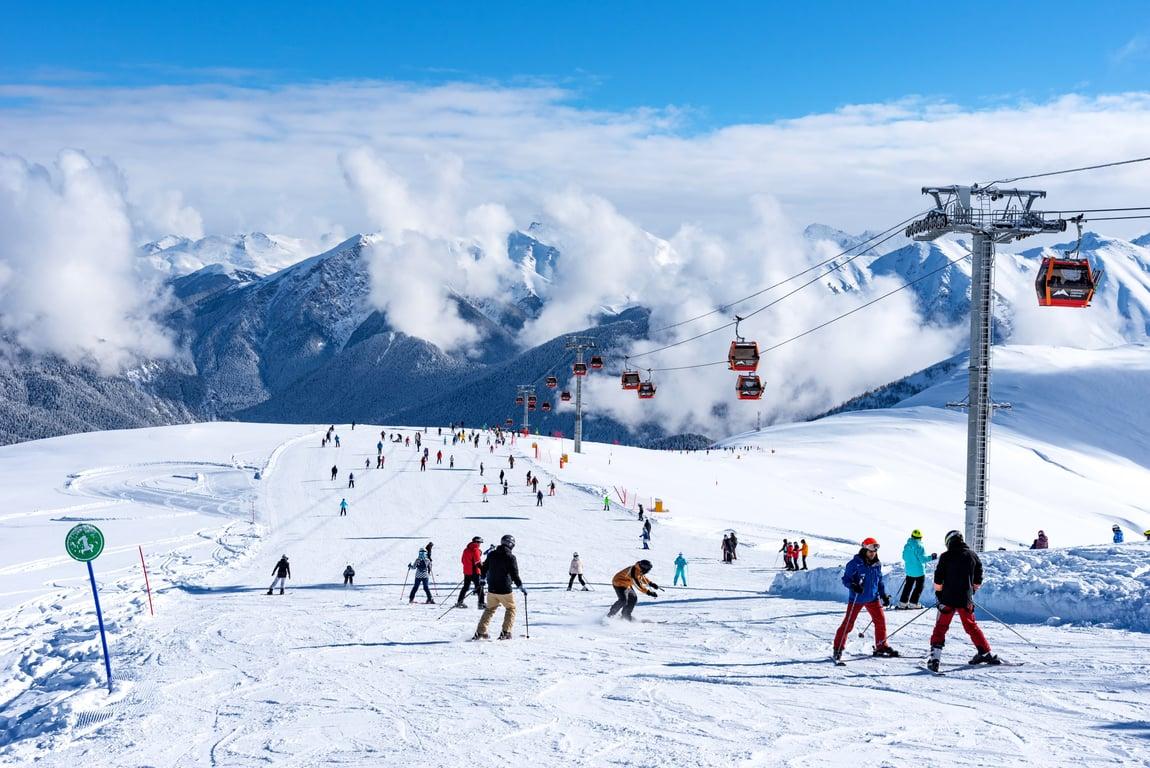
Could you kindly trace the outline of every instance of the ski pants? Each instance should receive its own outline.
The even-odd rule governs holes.
[[[687,582],[685,572],[685,566],[677,566],[674,575],[674,585],[677,586],[681,578],[684,586],[687,586]]]
[[[925,581],[925,576],[920,576],[916,577],[907,577],[901,594],[900,603],[918,603],[922,593]]]
[[[617,600],[612,606],[608,613],[608,617],[612,617],[622,609],[622,615],[624,619],[632,620],[632,613],[637,601],[637,594],[633,588],[627,588],[615,586],[614,589],[617,596]]]
[[[457,604],[462,604],[468,594],[470,588],[474,587],[478,600],[479,606],[483,606],[485,602],[484,595],[484,583],[480,574],[475,574],[471,575],[465,575],[462,587],[457,600]]]
[[[349,585],[353,585],[353,576],[344,576],[344,584],[345,586]]]
[[[509,635],[514,625],[517,609],[513,594],[505,594],[489,593],[487,597],[487,605],[480,619],[476,632],[481,635],[486,634],[491,620],[498,608],[502,606],[505,610],[501,629],[502,633]]]
[[[866,608],[873,622],[875,633],[875,647],[881,647],[886,645],[886,632],[885,615],[880,602],[876,600],[865,603],[860,603],[852,600],[848,605],[843,621],[835,634],[834,645],[835,650],[845,649],[847,639],[854,627],[857,618],[862,609]]]
[[[804,555],[802,555],[802,570],[808,570],[807,563],[807,557],[804,553]]]
[[[643,539],[643,544],[642,548],[645,550],[649,550],[649,541],[648,537]]]
[[[273,581],[269,587],[269,592],[273,590],[278,586],[281,591],[284,589],[286,582],[286,577],[278,576],[273,579]]]
[[[570,577],[568,586],[568,590],[571,590],[577,577],[582,586],[586,588],[586,583],[582,575],[583,574],[570,574]]]
[[[433,598],[429,588],[429,579],[426,577],[415,577],[413,586],[409,595],[409,601],[414,601],[415,596],[419,587],[422,585],[427,598],[430,602]]]
[[[958,612],[963,627],[977,650],[981,653],[990,653],[990,647],[975,619],[973,608],[957,608],[940,604],[938,608],[938,616],[930,640],[931,648],[942,648],[945,643],[945,637],[954,614]]]
[[[346,516],[347,514],[347,507],[341,507],[340,510],[340,516]]]
[[[537,507],[542,507],[543,505],[543,499],[541,496],[537,497]]]
[[[795,570],[795,568],[792,559],[789,555],[784,555],[784,561],[786,570]]]

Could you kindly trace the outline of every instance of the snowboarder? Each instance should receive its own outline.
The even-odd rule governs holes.
[[[921,610],[922,606],[919,602],[925,580],[925,564],[937,559],[937,553],[932,553],[928,558],[921,542],[923,535],[920,529],[914,529],[903,548],[902,555],[906,577],[899,602],[895,609],[902,610],[910,609]]]
[[[732,561],[737,559],[737,549],[738,541],[735,531],[730,531],[730,552]],[[794,563],[794,559],[792,556],[792,560]],[[796,570],[797,568],[797,562],[796,564]]]
[[[721,544],[722,560],[725,564],[731,564],[730,549],[730,539],[729,534],[725,533]]]
[[[355,574],[355,572],[351,564],[349,563],[343,572],[344,582],[344,586],[353,586],[353,581]]]
[[[488,587],[487,605],[481,617],[473,639],[488,639],[487,629],[495,612],[502,606],[505,611],[499,640],[512,639],[511,630],[513,626],[517,610],[512,590],[512,583],[517,586],[525,597],[527,593],[520,578],[516,557],[512,553],[516,543],[512,535],[503,535],[498,547],[488,555],[483,565],[483,571]]]
[[[946,634],[954,614],[958,613],[964,628],[978,652],[968,663],[997,665],[1001,663],[996,655],[991,654],[991,649],[975,619],[973,597],[982,584],[983,572],[980,559],[966,544],[960,531],[952,530],[945,537],[946,551],[940,556],[934,575],[934,587],[938,605],[938,615],[930,640],[931,649],[927,667],[934,672],[938,672]]]
[[[801,539],[801,545],[800,552],[802,559],[802,570],[808,570],[807,563],[807,559],[809,552],[809,547],[807,543],[805,539]]]
[[[338,473],[338,466],[333,465],[331,472],[331,480],[333,481],[337,479]]]
[[[610,607],[608,618],[614,617],[622,609],[622,618],[629,621],[633,620],[632,613],[637,601],[636,588],[653,598],[657,598],[658,585],[648,579],[646,575],[652,570],[653,566],[649,560],[644,559],[616,573],[612,580],[612,584],[618,600]]]
[[[783,540],[783,545],[779,551],[782,552],[786,570],[791,571],[795,569],[791,558],[791,549],[790,542],[786,539]]]
[[[1040,530],[1037,537],[1033,542],[1030,549],[1034,550],[1041,549],[1048,549],[1048,540],[1044,531]]]
[[[582,587],[582,591],[590,591],[583,577],[583,572],[581,560],[579,554],[574,552],[569,568],[569,583],[566,591],[572,591],[573,585],[577,577]]]
[[[341,501],[339,506],[340,510],[340,516],[346,516],[347,514],[348,504],[345,497]]]
[[[1118,524],[1114,524],[1112,527],[1112,539],[1114,544],[1123,543],[1124,537],[1122,530]]]
[[[681,578],[682,580],[684,588],[687,586],[687,582],[685,573],[685,569],[687,565],[687,561],[681,551],[674,561],[676,567],[673,585],[677,586]]]
[[[485,484],[483,484],[482,489],[482,499],[483,503],[488,503],[487,493],[488,495],[488,486]]]
[[[605,495],[603,500],[604,504],[603,511],[610,511],[610,500],[609,495]]]
[[[348,488],[355,488],[355,482],[354,473],[349,472],[348,483]]]
[[[650,549],[649,544],[651,537],[650,531],[645,528],[641,531],[640,537],[643,543],[642,547],[645,551]]]
[[[537,503],[536,507],[543,507],[543,501],[544,495],[542,491],[538,490],[536,493]]]
[[[435,602],[430,591],[429,584],[429,580],[431,569],[431,562],[425,549],[420,549],[417,558],[414,562],[409,564],[408,568],[415,571],[415,576],[413,585],[409,595],[409,604],[414,603],[415,596],[420,586],[423,587],[426,597],[425,604],[434,604]]]
[[[840,662],[842,653],[845,649],[847,637],[852,631],[859,612],[865,607],[870,615],[875,631],[875,645],[872,655],[894,657],[900,655],[886,643],[885,616],[881,606],[889,606],[890,598],[886,590],[878,554],[879,544],[876,539],[868,537],[862,541],[860,551],[846,566],[841,582],[849,589],[849,599],[846,614],[834,637],[833,657],[836,662]]]
[[[278,584],[279,590],[279,594],[284,594],[285,581],[291,577],[290,567],[286,553],[279,560],[273,568],[273,581],[266,594],[269,595],[273,594],[273,590]]]
[[[478,598],[478,608],[482,609],[486,607],[482,574],[482,557],[481,546],[484,540],[476,535],[465,548],[461,557],[464,581],[456,603],[456,607],[465,607],[465,599],[469,591],[473,588]]]

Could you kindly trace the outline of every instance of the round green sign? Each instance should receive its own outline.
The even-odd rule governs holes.
[[[101,553],[104,547],[104,537],[101,531],[93,525],[82,523],[76,525],[68,532],[65,542],[67,552],[74,559],[82,562],[86,562],[96,559]]]

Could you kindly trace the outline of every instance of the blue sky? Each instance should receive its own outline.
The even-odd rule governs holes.
[[[1061,1],[1034,3],[977,2],[960,4],[891,3],[659,2],[580,3],[434,2],[382,3],[248,2],[155,3],[122,0],[114,3],[41,2],[10,5],[0,28],[0,82],[95,85],[141,85],[227,81],[262,85],[364,78],[431,84],[455,81],[513,84],[541,80],[572,89],[581,108],[621,110],[644,106],[685,108],[699,127],[772,120],[830,111],[847,104],[886,102],[913,94],[973,108],[1008,102],[1041,101],[1067,93],[1094,94],[1146,89],[1150,70],[1150,3],[1109,1],[1096,7]]]

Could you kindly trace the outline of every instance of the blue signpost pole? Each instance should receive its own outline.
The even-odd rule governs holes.
[[[87,566],[92,588],[94,598],[98,621],[107,677],[108,690],[111,694],[113,690],[111,667],[110,664],[110,657],[106,640],[105,630],[94,573],[91,561],[87,561]]]

